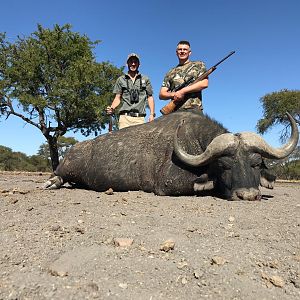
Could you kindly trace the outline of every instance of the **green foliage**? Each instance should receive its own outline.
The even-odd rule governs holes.
[[[279,160],[267,160],[265,161],[267,165],[270,170],[277,178],[281,179],[292,180],[290,179],[296,180],[300,180],[300,146],[297,146],[296,148],[291,155],[286,158]]]
[[[34,172],[38,171],[43,172],[49,172],[51,169],[50,165],[45,158],[39,155],[26,156],[26,154],[19,152],[13,152],[10,148],[6,147],[0,145],[0,171],[27,171]]]
[[[289,90],[285,89],[278,92],[274,92],[263,96],[260,100],[263,106],[264,114],[263,118],[259,120],[256,126],[259,133],[263,134],[269,129],[273,127],[274,125],[279,124],[285,125],[285,129],[281,132],[281,140],[285,141],[288,135],[287,129],[289,125],[289,120],[287,119],[286,112],[289,112],[295,119],[299,126],[300,124],[300,90]]]
[[[57,138],[64,135],[68,131],[79,131],[86,136],[92,133],[99,134],[109,120],[101,114],[105,107],[110,104],[113,97],[112,92],[114,82],[122,73],[122,69],[117,68],[108,62],[97,63],[92,51],[99,41],[92,42],[87,36],[71,31],[71,26],[67,24],[63,26],[55,25],[53,29],[46,29],[39,25],[36,32],[26,38],[18,37],[15,43],[8,42],[4,33],[0,33],[0,117],[14,115],[20,118],[39,129],[45,137],[49,143],[53,170],[58,165]]]
[[[273,162],[269,168],[270,171],[275,175],[276,175],[277,179],[292,180],[300,180],[300,160],[287,161],[283,160],[284,161]]]
[[[44,142],[40,147],[37,155],[28,156],[21,152],[13,152],[10,148],[0,145],[0,171],[27,171],[34,172],[38,171],[43,172],[47,172],[51,171],[50,152],[48,144]],[[63,136],[58,138],[58,149],[59,157],[63,158],[66,153],[72,146],[78,142],[75,138],[71,137],[65,137]]]

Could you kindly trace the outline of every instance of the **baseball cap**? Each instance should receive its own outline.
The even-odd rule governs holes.
[[[135,53],[130,53],[127,57],[127,63],[128,61],[131,57],[136,57],[140,62],[140,60],[139,56]]]

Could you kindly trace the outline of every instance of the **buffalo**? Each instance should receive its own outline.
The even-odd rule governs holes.
[[[277,160],[286,157],[296,148],[299,136],[298,130],[295,120],[287,113],[291,126],[291,136],[288,142],[280,148],[274,148],[266,143],[259,135],[249,132],[244,132],[235,134],[231,133],[218,122],[196,110],[186,110],[172,113],[158,118],[153,122],[126,128],[75,144],[60,163],[51,178],[45,183],[44,187],[49,189],[58,188],[67,182],[80,187],[101,192],[111,189],[118,192],[140,190],[166,196],[195,195],[211,194],[225,199],[236,200],[261,200],[259,185],[272,189],[275,181],[275,176],[269,173],[264,162],[264,158]]]

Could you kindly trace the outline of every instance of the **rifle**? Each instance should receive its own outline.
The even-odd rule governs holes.
[[[113,130],[113,116],[111,113],[109,116],[109,124],[108,131],[110,134]]]
[[[209,69],[197,78],[195,79],[191,77],[189,79],[178,86],[173,90],[172,91],[176,92],[189,85],[205,79],[206,78],[214,71],[216,70],[217,66],[227,59],[228,58],[236,52],[232,51],[225,57],[216,64]],[[166,115],[180,108],[180,107],[189,99],[185,97],[182,101],[176,101],[172,100],[159,111],[164,115]]]
[[[113,112],[110,114],[109,114],[105,111],[103,111],[102,114],[102,116],[109,117],[108,131],[110,134],[113,130],[114,121],[115,117],[115,113]]]

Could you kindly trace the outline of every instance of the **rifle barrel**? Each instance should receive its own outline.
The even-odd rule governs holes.
[[[224,61],[229,57],[235,53],[235,51],[231,51],[229,54],[216,64],[212,67],[214,67],[218,66],[220,64]]]

